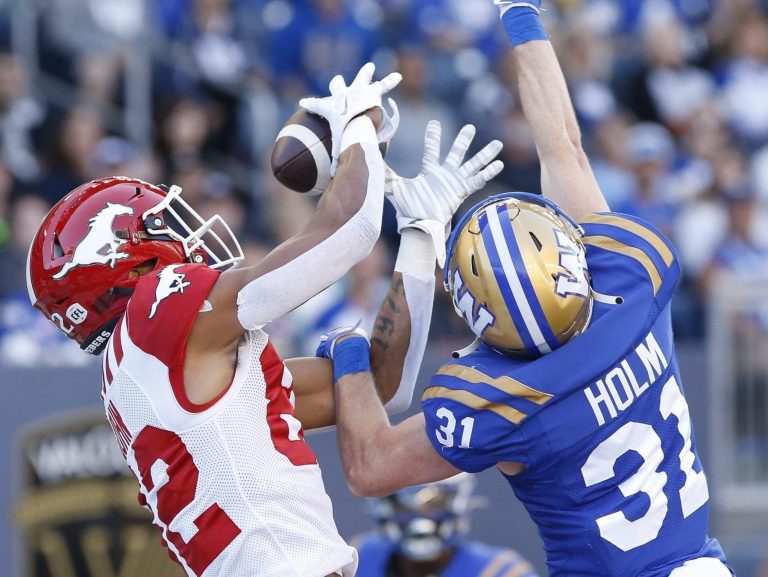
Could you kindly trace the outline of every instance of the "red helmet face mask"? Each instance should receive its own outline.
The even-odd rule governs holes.
[[[52,208],[43,221],[31,245],[27,263],[27,285],[31,303],[89,354],[100,354],[122,314],[140,276],[130,272],[137,267],[148,264],[156,271],[172,263],[204,263],[214,268],[234,267],[242,258],[242,251],[230,229],[218,215],[204,221],[180,196],[181,188],[173,186],[169,190],[135,179],[113,177],[89,182],[72,191]],[[229,236],[226,242],[211,228],[219,224]],[[195,229],[186,222],[197,221]],[[217,250],[211,250],[207,243],[215,245]]]

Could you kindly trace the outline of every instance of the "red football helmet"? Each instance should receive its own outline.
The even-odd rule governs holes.
[[[231,230],[218,214],[205,221],[180,197],[181,189],[177,186],[167,188],[124,177],[111,177],[85,183],[68,194],[53,207],[42,222],[30,248],[27,264],[27,285],[31,303],[88,353],[99,354],[106,344],[117,322],[124,312],[138,277],[129,278],[130,270],[150,262],[157,271],[172,263],[195,262],[218,268],[236,266],[243,258],[242,251]],[[216,225],[229,237],[226,241],[211,228]],[[195,228],[187,224],[187,220],[195,221]],[[213,244],[217,250],[211,250],[207,244]]]

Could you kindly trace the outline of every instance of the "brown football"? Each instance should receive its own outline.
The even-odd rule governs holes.
[[[278,134],[272,153],[271,164],[273,173],[279,182],[288,188],[297,192],[315,195],[322,194],[330,181],[331,151],[331,136],[329,124],[324,118],[300,108],[288,120]]]
[[[291,190],[312,195],[320,195],[326,188],[331,180],[330,172],[332,148],[329,123],[322,117],[300,108],[287,121],[278,134],[273,149],[271,160],[272,171],[279,182]],[[388,142],[378,144],[383,157],[387,153]]]

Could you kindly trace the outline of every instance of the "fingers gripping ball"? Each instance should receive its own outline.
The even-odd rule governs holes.
[[[281,184],[294,191],[315,196],[323,193],[331,181],[331,166],[332,140],[330,126],[327,119],[301,108],[292,115],[277,135],[271,158],[271,166],[274,175]],[[388,142],[384,141],[378,145],[382,155],[386,153]]]

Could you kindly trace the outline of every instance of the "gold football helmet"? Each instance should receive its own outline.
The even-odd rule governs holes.
[[[541,196],[527,193],[505,193],[488,198],[469,211],[455,228],[448,241],[444,281],[445,287],[451,294],[456,312],[466,321],[477,337],[499,352],[529,356],[540,356],[558,348],[587,327],[591,316],[593,299],[590,289],[582,229],[553,202]]]

